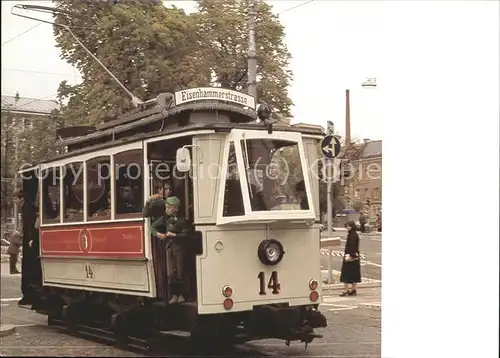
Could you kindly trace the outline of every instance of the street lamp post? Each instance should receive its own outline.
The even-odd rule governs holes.
[[[256,10],[256,5],[254,0],[250,0],[249,4],[248,21],[248,29],[249,33],[248,44],[248,52],[247,56],[248,66],[248,93],[255,98],[255,103],[257,103],[257,66],[255,34]]]
[[[345,145],[347,149],[351,143],[351,128],[350,123],[351,125],[350,116],[350,90],[346,88],[346,101],[345,118],[346,124]],[[377,79],[374,77],[367,77],[361,84],[362,89],[373,89],[377,87]],[[354,205],[356,199],[355,195],[355,191],[354,178],[351,178],[352,182],[352,205]]]
[[[17,170],[18,161],[19,145],[19,137],[17,134],[15,137],[15,166],[16,164],[14,175],[14,191],[15,193],[18,189]],[[16,201],[16,203],[14,203],[14,216],[13,220],[14,230],[18,231],[18,219],[19,213],[18,215],[19,210],[18,206]]]

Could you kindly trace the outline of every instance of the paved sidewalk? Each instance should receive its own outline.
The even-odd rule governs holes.
[[[6,325],[2,324],[0,326],[0,337],[2,337],[15,333],[16,328],[14,325],[4,324]]]
[[[343,288],[339,288],[338,290],[329,290],[323,291],[322,303],[320,305],[320,311],[337,311],[361,308],[381,309],[382,305],[381,298],[381,287],[371,287],[359,285],[357,289],[357,296],[347,296],[343,297],[339,296]]]

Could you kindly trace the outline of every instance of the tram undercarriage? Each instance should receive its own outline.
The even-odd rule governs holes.
[[[198,315],[196,302],[187,302],[169,305],[162,300],[133,296],[110,294],[49,287],[45,287],[40,292],[43,298],[36,308],[37,312],[48,316],[49,325],[54,322],[60,322],[68,327],[89,326],[111,331],[115,334],[117,342],[122,342],[132,337],[145,340],[160,339],[164,337],[178,337],[188,339],[197,345],[214,345],[229,346],[255,340],[272,338],[281,339],[288,344],[292,341],[300,341],[307,344],[323,336],[314,332],[315,328],[327,327],[326,317],[317,310],[318,305],[309,305],[290,307],[286,304],[258,305],[251,311]]]

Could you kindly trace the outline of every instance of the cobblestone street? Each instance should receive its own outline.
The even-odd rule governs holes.
[[[317,331],[323,334],[324,338],[315,340],[305,351],[304,344],[292,343],[290,347],[286,347],[283,341],[275,340],[267,340],[252,342],[236,347],[233,354],[240,356],[286,356],[309,357],[317,356],[332,357],[380,357],[381,333],[380,287],[363,287],[359,289],[358,297],[338,297],[339,290],[324,290],[324,302],[319,309],[326,315],[329,327]],[[1,338],[1,346],[0,351],[3,356],[38,356],[43,355],[66,356],[146,356],[148,355],[125,351],[89,340],[69,335],[56,328],[48,327],[46,317],[29,310],[17,307],[17,300],[20,296],[20,277],[3,274],[1,284],[1,324],[17,325],[15,333]]]

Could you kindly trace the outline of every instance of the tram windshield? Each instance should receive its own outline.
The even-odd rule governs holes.
[[[243,154],[244,166],[246,170],[248,184],[248,188],[252,211],[287,210],[309,210],[309,205],[304,183],[304,172],[301,161],[298,143],[290,141],[271,139],[260,139],[253,139],[241,140],[241,146]]]

